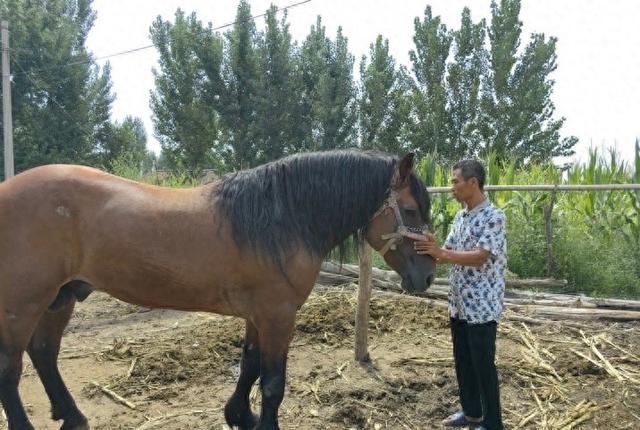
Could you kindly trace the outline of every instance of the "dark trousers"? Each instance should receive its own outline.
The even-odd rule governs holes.
[[[458,383],[461,406],[466,416],[476,418],[483,417],[483,426],[491,430],[503,430],[501,413],[498,376],[495,361],[497,323],[493,321],[481,324],[469,324],[463,320],[451,318],[451,329],[455,366]]]

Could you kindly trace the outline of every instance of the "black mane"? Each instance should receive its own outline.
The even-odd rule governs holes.
[[[398,159],[382,153],[354,151],[333,151],[317,153],[308,153],[290,156],[250,170],[241,171],[225,176],[214,190],[214,197],[223,216],[231,223],[234,239],[240,248],[250,248],[282,268],[287,257],[296,251],[303,249],[315,256],[324,257],[335,247],[341,245],[341,258],[344,253],[344,241],[365,227],[373,215],[388,196],[392,176],[398,163]],[[411,176],[412,193],[416,196],[425,221],[429,215],[429,197],[417,177]]]

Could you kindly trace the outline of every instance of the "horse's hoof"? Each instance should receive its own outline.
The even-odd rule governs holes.
[[[81,424],[71,427],[64,425],[59,429],[61,430],[90,430],[90,426],[86,423],[82,424]]]
[[[240,430],[251,430],[255,429],[259,421],[259,417],[253,413],[249,412],[241,417],[234,417],[234,419],[227,419],[230,417],[226,417],[227,424],[232,428],[236,427]]]
[[[60,430],[90,430],[90,427],[88,421],[83,416],[82,419],[70,420],[66,420],[62,426],[61,426]]]
[[[61,430],[90,430],[90,425],[89,427],[88,423],[86,423],[82,424],[76,425],[72,427],[64,425],[59,429]]]
[[[279,426],[277,423],[268,425],[263,423],[257,423],[257,425],[251,429],[254,430],[279,430]]]
[[[245,417],[244,423],[243,424],[245,425],[240,425],[239,428],[241,430],[251,430],[255,428],[259,420],[259,416],[255,414],[251,413],[249,414],[250,418]]]
[[[236,427],[242,430],[253,430],[258,423],[259,419],[257,415],[253,414],[249,406],[243,402],[238,402],[234,396],[227,402],[224,411],[225,420],[228,426],[233,428]]]
[[[251,412],[250,410],[243,413],[234,413],[229,409],[225,409],[225,419],[228,426],[232,428],[236,427],[241,430],[253,430],[258,423],[259,417]]]

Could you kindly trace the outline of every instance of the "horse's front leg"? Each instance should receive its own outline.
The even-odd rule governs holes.
[[[261,322],[258,327],[260,334],[260,385],[262,396],[262,404],[261,415],[256,429],[263,430],[273,430],[278,429],[278,410],[284,396],[286,377],[286,364],[289,345],[294,327],[295,309],[283,306],[278,309],[272,309],[271,317]]]
[[[225,420],[230,427],[238,426],[241,429],[253,429],[257,422],[257,417],[251,412],[249,396],[251,389],[260,374],[260,354],[257,329],[250,321],[246,321],[246,330],[240,369],[240,374],[236,388],[233,394],[225,406]]]

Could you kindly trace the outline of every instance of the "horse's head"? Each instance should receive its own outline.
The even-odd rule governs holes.
[[[402,277],[402,288],[409,292],[423,292],[430,286],[435,276],[435,261],[431,256],[419,255],[414,250],[414,239],[428,231],[430,220],[430,200],[424,184],[413,171],[414,153],[409,153],[401,159],[392,180],[390,194],[382,206],[371,219],[366,232],[366,238],[373,248],[381,254],[388,265]]]

